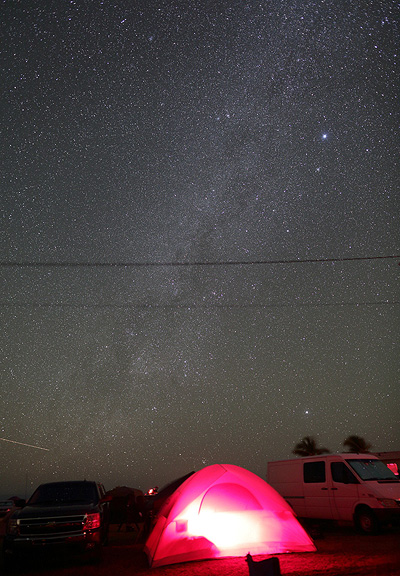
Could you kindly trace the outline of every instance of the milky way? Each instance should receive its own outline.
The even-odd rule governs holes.
[[[363,435],[376,451],[399,449],[399,301],[398,282],[400,254],[398,172],[398,87],[399,8],[396,2],[268,1],[175,2],[171,0],[56,2],[46,5],[29,1],[3,3],[1,10],[1,214],[1,359],[0,435],[7,440],[52,448],[48,453],[3,441],[0,446],[0,492],[30,493],[39,482],[73,478],[97,478],[109,488],[124,484],[145,489],[213,463],[235,463],[265,477],[267,460],[290,457],[294,445],[307,434],[337,452],[349,434]]]

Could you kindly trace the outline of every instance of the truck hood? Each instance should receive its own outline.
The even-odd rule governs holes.
[[[27,505],[13,514],[13,518],[33,518],[53,517],[64,516],[79,515],[87,513],[91,513],[99,511],[98,505],[91,503],[93,504],[81,504],[64,506],[44,505]]]

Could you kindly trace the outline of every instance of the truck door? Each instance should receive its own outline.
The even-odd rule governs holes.
[[[326,470],[326,462],[323,460],[319,461],[305,462],[303,466],[304,491],[306,514],[308,518],[329,519],[333,519],[333,511],[330,484]]]
[[[331,462],[332,491],[334,511],[334,519],[349,521],[352,521],[352,513],[354,505],[358,498],[358,490],[359,482],[358,480],[344,462],[337,461],[339,462]]]

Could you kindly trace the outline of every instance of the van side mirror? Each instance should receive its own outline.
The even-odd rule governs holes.
[[[357,484],[360,482],[351,474],[345,474],[343,479],[343,483],[346,484]]]

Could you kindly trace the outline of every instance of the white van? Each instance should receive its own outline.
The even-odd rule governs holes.
[[[282,461],[269,462],[267,469],[267,482],[281,494],[300,518],[327,519],[343,522],[353,522],[357,529],[366,533],[375,533],[380,525],[400,522],[400,481],[387,466],[375,456],[368,454],[343,453],[299,458]]]

